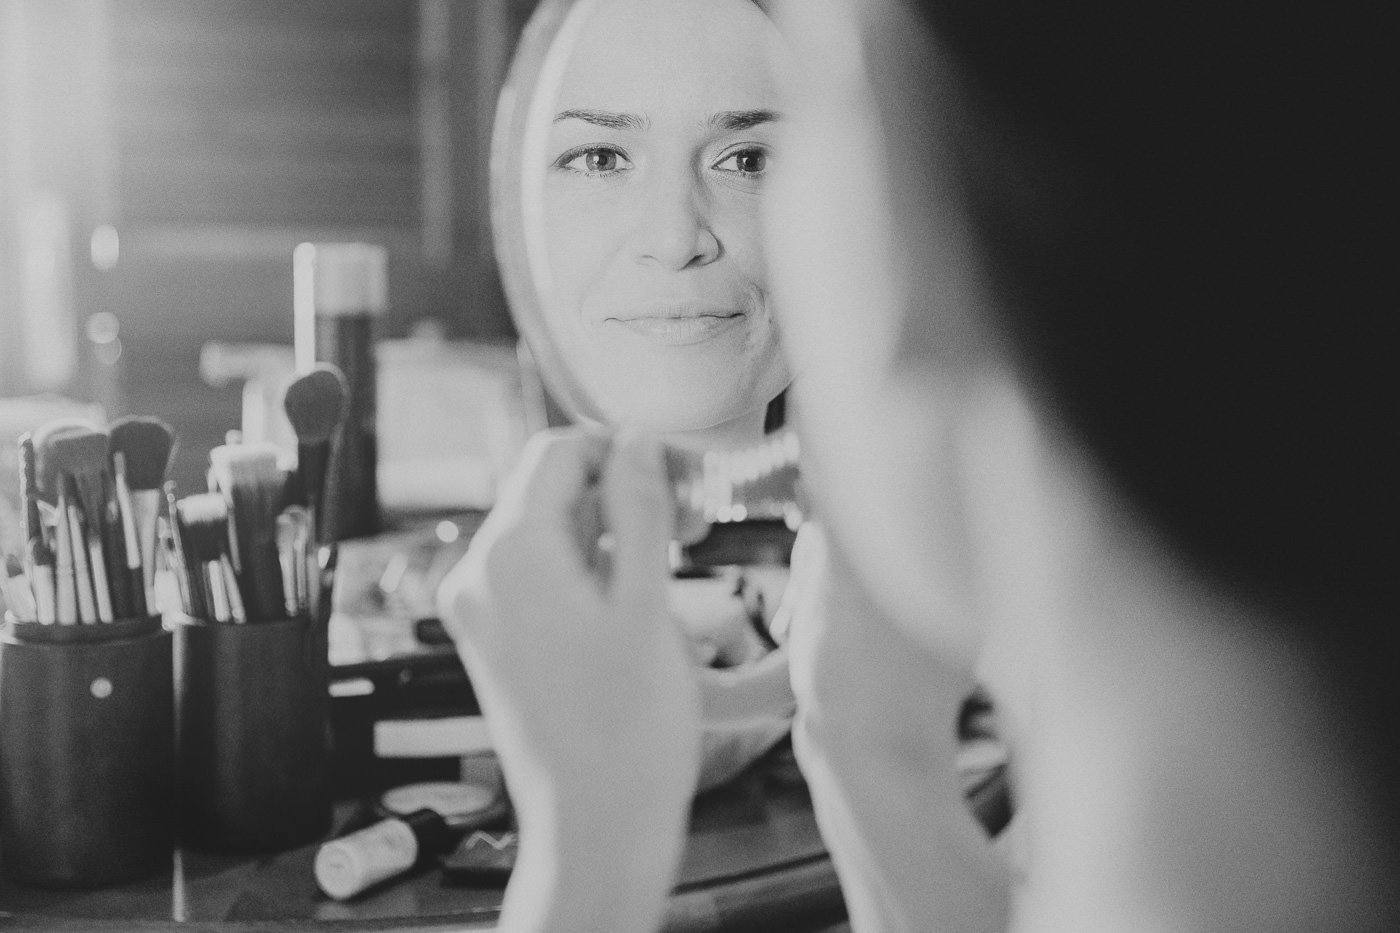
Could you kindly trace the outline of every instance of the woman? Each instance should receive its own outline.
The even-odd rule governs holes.
[[[760,234],[761,208],[773,147],[779,43],[773,22],[749,0],[602,0],[567,47],[554,50],[566,64],[558,79],[545,146],[543,198],[544,274],[538,282],[547,327],[558,355],[605,421],[658,433],[673,445],[700,451],[756,445],[762,439],[775,401],[791,380],[769,307],[766,263]],[[676,580],[670,587],[670,611],[684,624],[704,665],[704,749],[698,787],[703,790],[724,782],[788,734],[793,703],[783,650],[765,656],[731,578]],[[779,603],[786,574],[774,568],[748,571],[743,579],[771,612]]]
[[[796,0],[785,18],[799,65],[785,111],[792,128],[772,209],[776,298],[796,370],[796,418],[829,538],[804,548],[819,577],[793,641],[803,761],[858,929],[992,930],[1011,922],[988,879],[996,873],[958,818],[949,737],[913,746],[890,723],[908,699],[949,708],[970,659],[989,649],[991,685],[1011,716],[1030,842],[1014,913],[1018,930],[1383,930],[1400,928],[1394,715],[1392,554],[1376,546],[1376,529],[1393,526],[1393,467],[1374,453],[1374,430],[1396,423],[1376,305],[1390,265],[1374,233],[1388,213],[1375,195],[1388,168],[1369,140],[1387,49],[1366,12],[1276,7],[1260,18],[1240,4],[1139,4],[1131,14],[1066,5]],[[661,588],[665,528],[659,458],[644,439],[565,436],[539,441],[507,509],[443,595],[464,652],[509,727],[502,755],[525,780],[532,847],[508,896],[511,929],[654,928],[679,846],[696,698],[676,636],[645,624]],[[550,631],[536,620],[556,602],[585,608],[589,669],[609,668],[609,643],[653,653],[617,690],[589,689],[579,655],[513,661]],[[596,473],[617,547],[608,577],[590,576],[565,517]],[[600,757],[536,705],[529,686],[564,677],[583,694],[574,713],[627,724]],[[531,555],[546,545],[563,570],[549,594],[519,589]],[[578,841],[592,832],[626,858],[603,865]],[[622,899],[598,895],[594,886],[627,886]],[[849,672],[834,692],[822,674]]]
[[[560,354],[609,423],[634,425],[698,450],[746,446],[762,440],[766,409],[791,380],[770,312],[760,213],[775,131],[779,44],[773,23],[749,0],[723,0],[651,3],[644,0],[607,0],[597,4],[566,53],[548,135],[543,224],[548,279],[540,284],[547,322]]]

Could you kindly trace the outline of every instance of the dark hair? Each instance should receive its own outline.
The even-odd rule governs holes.
[[[1392,379],[1396,307],[1391,206],[1381,198],[1392,173],[1375,138],[1392,107],[1381,72],[1392,54],[1377,14],[1269,5],[1257,19],[1237,4],[1076,5],[955,0],[922,4],[941,46],[950,51],[967,111],[956,140],[963,187],[1011,326],[1064,414],[1132,498],[1201,564],[1258,595],[1353,625],[1399,630],[1395,551],[1378,545],[1395,541],[1397,473],[1381,452],[1397,423]]]
[[[918,4],[951,68],[958,106],[951,140],[960,183],[1009,331],[1061,417],[1088,447],[1118,488],[1203,575],[1266,608],[1266,616],[1327,653],[1358,714],[1382,735],[1400,711],[1396,541],[1398,471],[1385,438],[1396,431],[1395,348],[1394,160],[1377,140],[1394,111],[1389,66],[1395,55],[1381,5],[1186,3],[1116,4],[925,0]],[[1391,775],[1400,774],[1388,737]]]

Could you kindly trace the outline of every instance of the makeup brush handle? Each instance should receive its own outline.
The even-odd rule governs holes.
[[[114,621],[113,605],[104,549],[102,543],[94,533],[90,533],[88,544],[89,561],[91,570],[95,603],[98,621],[108,623]]]
[[[32,574],[33,588],[39,622],[43,624],[54,624],[58,618],[56,604],[56,584],[53,566],[45,564],[36,564]]]
[[[110,605],[114,618],[125,619],[138,617],[129,585],[130,576],[125,555],[125,538],[122,519],[118,500],[114,497],[108,501],[105,520],[101,525],[102,534],[101,543],[106,569],[105,576],[110,599]]]
[[[54,554],[55,618],[58,623],[67,625],[79,622],[74,568],[67,511],[65,507],[56,510],[55,519]]]
[[[157,603],[155,588],[157,525],[161,494],[159,490],[137,490],[132,493],[132,508],[139,548],[139,558],[145,594],[145,604],[149,607],[155,607]]]
[[[313,520],[312,534],[315,541],[322,542],[326,531],[323,518],[325,513],[326,485],[332,444],[328,441],[316,444],[298,444],[297,476],[305,498],[305,504]]]
[[[232,622],[232,613],[221,561],[211,561],[200,564],[200,570],[205,590],[209,595],[209,604],[213,620],[220,622]]]
[[[78,511],[70,505],[66,510],[69,529],[69,542],[72,558],[74,584],[77,596],[78,620],[83,623],[91,624],[99,621],[91,573],[85,541],[86,537]]]
[[[236,577],[230,561],[227,555],[222,555],[220,559],[220,566],[223,576],[225,591],[228,597],[230,612],[233,621],[237,623],[244,623],[248,621],[246,607],[243,602]]]
[[[150,609],[150,605],[145,598],[145,590],[142,570],[138,567],[134,569],[128,568],[124,572],[125,591],[130,605],[129,614],[122,617],[145,618],[153,614]]]
[[[310,588],[310,610],[313,623],[323,628],[328,625],[333,609],[333,596],[335,575],[338,563],[338,546],[334,541],[316,549],[313,561],[312,584]]]
[[[284,609],[289,618],[298,616],[300,608],[300,601],[297,578],[296,553],[294,542],[281,533],[279,527],[278,556],[282,582]]]
[[[74,571],[71,563],[65,568],[55,571],[55,619],[60,624],[75,624],[79,622]]]
[[[268,620],[280,618],[285,610],[281,568],[275,540],[258,540],[246,556],[252,573],[246,576],[251,583],[251,594],[257,620]],[[245,603],[249,600],[245,593]]]
[[[184,576],[186,583],[186,593],[189,605],[189,613],[197,619],[214,620],[214,599],[209,590],[208,577],[202,565],[190,565],[186,562]]]
[[[140,548],[137,536],[133,502],[131,491],[126,475],[125,458],[121,452],[113,453],[114,473],[111,488],[116,505],[116,512],[122,537],[123,551],[128,569],[137,569],[140,565]]]

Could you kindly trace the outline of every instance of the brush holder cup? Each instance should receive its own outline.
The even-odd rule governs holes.
[[[174,838],[175,810],[172,639],[156,617],[92,625],[42,625],[7,621],[0,636],[0,862],[8,879],[45,887],[88,888],[129,881],[171,870]]]
[[[232,852],[271,852],[296,847],[322,838],[331,821],[328,666],[325,627],[304,617],[247,623],[211,622],[177,614],[174,619],[182,842],[196,848]]]

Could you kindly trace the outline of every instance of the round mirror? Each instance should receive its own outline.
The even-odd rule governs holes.
[[[775,26],[755,0],[545,0],[522,38],[502,99],[493,151],[493,221],[498,253],[514,318],[551,395],[573,418],[641,427],[684,449],[752,447],[772,425],[790,377],[770,311],[760,215],[767,175],[774,158],[779,39]]]
[[[781,399],[790,379],[770,310],[761,228],[762,201],[776,137],[779,33],[753,0],[544,0],[522,37],[498,112],[492,167],[494,235],[513,317],[550,395],[573,420],[638,427],[666,440],[676,493],[680,554],[669,607],[706,666],[741,668],[747,673],[707,706],[701,788],[724,782],[787,733],[792,701],[782,655],[766,660],[775,643],[769,628],[787,578],[784,569],[800,512],[792,503],[797,441],[789,433],[764,438],[780,417]]]

